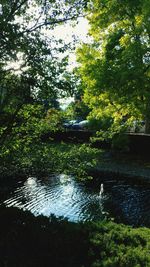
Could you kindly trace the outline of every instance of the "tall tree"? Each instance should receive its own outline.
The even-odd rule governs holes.
[[[58,25],[66,22],[69,20],[75,19],[80,16],[86,1],[82,0],[62,1],[38,0],[7,0],[2,0],[0,6],[0,26],[1,30],[0,35],[0,65],[1,73],[4,72],[3,77],[7,70],[7,72],[13,71],[12,61],[16,62],[20,62],[19,67],[21,69],[22,75],[25,74],[25,81],[28,75],[28,85],[29,83],[29,79],[32,85],[36,83],[39,76],[41,81],[45,80],[47,84],[46,78],[50,82],[49,76],[51,76],[51,84],[56,84],[56,72],[58,76],[60,66],[62,73],[62,65],[66,64],[65,59],[62,63],[58,59],[58,53],[63,53],[68,47],[60,40],[56,41],[53,37],[50,38],[46,32]],[[40,87],[41,82],[39,82],[37,87]],[[52,74],[54,78],[52,80]]]
[[[56,26],[71,20],[75,19],[82,14],[82,10],[86,3],[84,0],[61,1],[55,0],[1,0],[0,5],[0,89],[0,114],[3,122],[5,121],[7,112],[10,116],[11,120],[15,118],[15,116],[23,104],[30,103],[34,100],[37,100],[47,104],[51,107],[56,105],[56,98],[68,90],[69,92],[70,88],[69,82],[65,80],[65,76],[67,61],[66,56],[60,61],[58,54],[61,53],[63,54],[68,47],[62,40],[56,40],[52,37],[50,38],[47,32]],[[13,124],[8,121],[8,128]]]
[[[150,8],[148,0],[138,0],[132,1],[128,0],[124,1],[110,0],[92,0],[89,8],[90,14],[88,18],[91,26],[89,34],[93,37],[93,42],[89,44],[84,44],[78,51],[78,59],[81,64],[80,68],[80,72],[85,92],[84,96],[85,100],[93,110],[91,114],[93,116],[112,116],[114,123],[118,121],[121,122],[122,118],[126,118],[129,121],[136,117],[143,118],[146,122],[146,132],[150,132],[150,90],[149,86],[150,76],[149,64],[150,58],[149,42],[150,34],[150,19],[149,21]]]

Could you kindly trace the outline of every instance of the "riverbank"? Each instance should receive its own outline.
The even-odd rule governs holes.
[[[95,158],[97,162],[95,166],[88,172],[92,175],[114,175],[120,177],[122,176],[131,179],[136,179],[140,181],[143,179],[147,182],[150,182],[150,159],[149,155],[150,147],[150,136],[142,133],[131,133],[125,134],[121,136],[121,146],[115,150],[112,145],[110,141],[97,141],[93,143],[90,143],[90,139],[94,132],[86,131],[71,131],[66,131],[60,134],[60,133],[54,135],[53,138],[55,137],[57,141],[64,140],[62,141],[68,142],[69,146],[71,142],[76,143],[74,142],[80,143],[87,142],[91,148],[91,150],[95,148],[99,151],[99,156],[96,155]],[[44,140],[48,140],[48,136],[45,136]],[[128,149],[124,153],[124,149]],[[123,146],[123,150],[121,153],[122,148]],[[118,147],[118,140],[117,145]],[[126,146],[127,144],[128,148]]]
[[[1,181],[4,179],[22,177],[22,179],[30,175],[35,175],[39,176],[48,175],[51,173],[62,173],[71,174],[81,179],[86,180],[88,176],[108,176],[113,175],[118,176],[119,180],[123,176],[124,178],[135,179],[139,180],[144,179],[145,182],[150,182],[150,160],[148,155],[138,154],[133,154],[129,152],[120,152],[117,150],[115,151],[111,149],[107,150],[99,148],[95,148],[88,144],[81,144],[58,142],[48,141],[50,142],[46,142],[34,143],[27,149],[26,147],[22,147],[22,151],[20,148],[18,150],[12,151],[12,154],[7,156],[2,154],[1,158],[0,171],[0,177]]]
[[[91,174],[93,173],[94,176],[98,176],[97,175],[106,177],[107,176],[111,176],[113,175],[119,179],[122,177],[131,180],[135,180],[141,182],[146,182],[150,183],[150,160],[148,156],[131,154],[132,153],[121,153],[117,151],[107,150],[108,151],[103,150],[103,154],[96,167],[92,171],[91,169]]]
[[[100,267],[104,266],[109,267],[116,266],[123,267],[150,266],[150,257],[149,253],[150,245],[150,229],[144,228],[132,229],[132,227],[105,221],[99,222],[72,223],[61,219],[57,219],[53,216],[47,218],[40,216],[35,218],[31,213],[22,211],[15,208],[6,208],[1,206],[0,209],[0,266],[15,267],[47,267],[51,266],[56,267]]]

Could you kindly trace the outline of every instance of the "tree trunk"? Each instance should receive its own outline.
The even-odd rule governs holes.
[[[150,134],[150,100],[148,97],[146,105],[146,109],[145,124],[145,132],[146,134]]]
[[[148,116],[147,115],[145,122],[145,132],[146,134],[150,134],[150,117]]]

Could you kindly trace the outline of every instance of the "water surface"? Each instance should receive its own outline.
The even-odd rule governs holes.
[[[129,183],[124,180],[119,181],[116,179],[108,178],[98,184],[90,183],[88,186],[83,183],[76,181],[73,177],[64,175],[55,175],[44,178],[28,177],[27,181],[20,181],[8,187],[5,185],[1,186],[1,203],[3,203],[9,207],[13,206],[25,210],[29,210],[35,215],[41,214],[48,217],[52,214],[56,216],[62,216],[67,218],[71,221],[100,220],[107,218],[114,218],[116,222],[121,222],[136,226],[146,226],[150,227],[150,185],[145,185],[133,184]]]

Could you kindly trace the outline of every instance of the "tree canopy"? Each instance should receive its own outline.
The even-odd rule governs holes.
[[[61,1],[39,0],[17,0],[10,1],[2,0],[0,6],[0,27],[1,29],[0,36],[0,101],[1,127],[6,128],[11,125],[12,125],[17,113],[24,104],[29,104],[35,102],[44,104],[47,109],[49,108],[58,107],[57,98],[72,93],[73,87],[70,81],[71,77],[66,68],[68,62],[68,58],[65,51],[70,49],[70,46],[60,39],[55,40],[54,36],[48,34],[48,31],[53,29],[56,26],[81,16],[86,3],[84,0]]]
[[[114,0],[108,1],[102,1],[92,0],[89,9],[90,14],[88,18],[91,27],[89,33],[93,37],[93,41],[89,44],[83,44],[81,48],[78,51],[78,60],[80,63],[80,73],[84,90],[84,101],[92,108],[91,117],[103,118],[111,117],[114,125],[119,121],[119,125],[123,119],[128,120],[129,122],[135,119],[144,119],[146,122],[146,128],[149,132],[150,97],[149,84],[150,77],[149,64],[150,55],[149,46],[149,32],[150,28],[149,13],[149,5],[147,0],[142,1],[138,0],[134,1],[118,1]]]
[[[61,40],[57,40],[53,37],[49,37],[48,31],[58,25],[66,22],[69,20],[75,19],[80,16],[84,6],[85,6],[85,1],[74,0],[72,1],[65,1],[31,0],[7,1],[3,0],[1,3],[0,24],[1,29],[0,48],[0,56],[1,80],[2,80],[13,72],[18,77],[18,71],[21,71],[20,77],[22,85],[24,82],[32,90],[32,94],[37,95],[37,89],[51,88],[52,95],[56,96],[56,89],[67,89],[68,84],[61,76],[65,69],[67,62],[67,57],[61,60],[58,58],[58,54],[63,53],[70,48]],[[2,100],[7,93],[6,87],[1,86],[0,96]],[[18,70],[12,63],[18,64]],[[41,93],[39,97],[44,97]],[[45,95],[48,93],[47,89]]]

